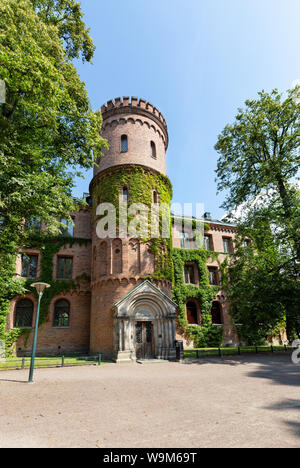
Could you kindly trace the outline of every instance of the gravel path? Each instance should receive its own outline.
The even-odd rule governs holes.
[[[0,371],[0,447],[127,447],[163,448],[240,447],[300,447],[300,365],[292,365],[289,355],[281,356],[256,356],[235,358],[187,360],[182,364],[174,363],[107,365],[71,368],[39,369],[35,370],[35,383],[31,385],[26,383],[29,371]]]

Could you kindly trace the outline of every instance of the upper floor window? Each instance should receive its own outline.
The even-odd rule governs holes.
[[[223,238],[223,247],[224,253],[231,253],[231,239],[229,238]]]
[[[127,135],[122,135],[121,138],[121,152],[127,152],[128,150],[128,139]]]
[[[218,285],[218,272],[216,267],[208,267],[209,277],[209,284],[212,285]]]
[[[69,302],[66,300],[62,299],[57,301],[56,302],[54,308],[54,317],[53,326],[56,327],[67,327],[69,326],[70,306]]]
[[[209,235],[204,235],[203,243],[204,249],[209,250],[211,251],[212,249],[212,245],[211,236]]]
[[[188,284],[194,284],[196,283],[195,278],[195,265],[185,265],[184,269],[185,283]]]
[[[151,157],[155,159],[157,158],[156,151],[156,146],[154,142],[152,140],[150,144],[151,146]]]
[[[33,312],[33,304],[31,300],[27,299],[22,299],[17,302],[15,312],[14,323],[14,327],[17,328],[31,328],[32,326]]]
[[[159,199],[158,194],[154,189],[153,194],[153,202],[154,204],[158,204],[159,203]]]
[[[123,203],[124,202],[128,202],[129,198],[129,193],[127,185],[126,187],[125,185],[122,189],[121,194]]]
[[[181,248],[186,249],[188,249],[190,245],[189,234],[184,232],[181,232],[180,235],[180,242]]]
[[[67,237],[73,237],[74,233],[74,224],[71,222],[65,219],[61,219],[62,226],[61,227],[61,235]]]
[[[0,230],[4,230],[5,226],[5,217],[0,211]]]
[[[37,274],[38,256],[39,255],[32,255],[22,254],[22,271],[21,275],[22,277],[31,278],[36,278]]]
[[[250,245],[251,241],[249,239],[245,239],[243,242],[243,247],[248,247]]]
[[[57,260],[57,279],[62,280],[68,280],[72,279],[72,273],[73,259],[70,257],[61,257],[59,256]]]
[[[41,227],[41,218],[37,217],[34,217],[27,220],[26,221],[26,228],[35,231],[40,231]]]

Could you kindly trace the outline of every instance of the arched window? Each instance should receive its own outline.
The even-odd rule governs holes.
[[[27,299],[22,299],[17,302],[15,312],[14,328],[31,328],[32,326],[33,312],[33,303],[31,300]]]
[[[187,319],[189,324],[198,324],[198,318],[197,307],[195,303],[196,302],[188,301],[186,305],[186,309]]]
[[[70,311],[70,305],[68,301],[63,299],[62,299],[55,302],[54,311],[54,317],[53,326],[56,327],[68,327],[69,325]]]
[[[156,146],[154,142],[152,141],[150,142],[151,148],[151,157],[155,159],[157,158],[156,151]]]
[[[217,301],[214,301],[212,305],[211,312],[212,320],[212,324],[221,324],[223,323],[222,318],[221,304]]]
[[[154,189],[153,194],[153,202],[154,204],[158,204],[159,200],[158,194]]]
[[[122,135],[121,138],[121,152],[127,152],[128,150],[128,140],[127,135]]]

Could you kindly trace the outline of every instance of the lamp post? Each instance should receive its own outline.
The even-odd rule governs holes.
[[[36,346],[38,329],[39,321],[40,305],[41,299],[43,295],[44,290],[50,286],[49,284],[45,283],[37,282],[39,283],[33,283],[31,286],[36,288],[36,290],[38,294],[38,304],[36,317],[33,344],[32,351],[30,368],[29,377],[28,383],[33,383],[34,359],[35,361]]]

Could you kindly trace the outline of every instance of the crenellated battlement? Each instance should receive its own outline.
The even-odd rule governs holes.
[[[156,121],[158,120],[164,127],[167,132],[167,124],[165,119],[159,110],[149,102],[143,99],[139,99],[136,97],[131,97],[124,96],[123,98],[119,97],[109,101],[101,107],[101,112],[104,119],[110,116],[115,111],[123,111],[127,113],[136,110],[137,112],[141,111],[145,115],[146,113],[150,114],[152,118],[154,117]]]

